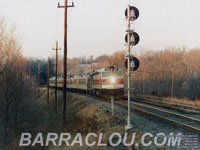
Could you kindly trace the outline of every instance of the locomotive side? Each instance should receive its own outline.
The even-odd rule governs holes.
[[[120,68],[111,66],[112,67],[107,67],[99,69],[96,70],[90,73],[80,74],[75,75],[67,77],[67,89],[71,91],[83,92],[86,93],[98,95],[111,95],[118,96],[123,95],[124,91],[124,85],[123,78],[124,78],[122,70]],[[50,85],[51,87],[55,87],[55,78],[51,78],[50,81]],[[61,88],[62,88],[62,79],[59,78],[58,83],[58,87]]]

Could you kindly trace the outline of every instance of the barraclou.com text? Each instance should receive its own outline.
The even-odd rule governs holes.
[[[150,133],[146,133],[142,135],[140,140],[139,143],[135,143],[136,133],[133,133],[128,135],[128,133],[124,133],[123,136],[119,133],[115,132],[117,133],[112,133],[108,138],[108,142],[103,142],[103,137],[104,137],[103,133],[98,134],[94,133],[89,133],[85,136],[82,136],[81,133],[77,133],[73,139],[70,133],[60,133],[59,135],[56,133],[48,133],[44,135],[43,133],[39,133],[34,137],[29,133],[22,133],[21,136],[19,146],[50,146],[48,145],[57,146],[73,146],[78,144],[79,146],[83,146],[84,144],[88,146],[107,146],[108,144],[112,146],[117,146],[121,144],[125,146],[132,146],[134,143],[137,147],[140,144],[147,147],[153,144],[159,147],[162,146],[180,146],[181,140],[181,133],[176,134],[172,133],[171,133],[167,135],[164,133],[159,133],[155,135],[154,135]],[[128,136],[132,136],[130,137],[128,141]]]

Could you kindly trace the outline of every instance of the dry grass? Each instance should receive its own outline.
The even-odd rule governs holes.
[[[191,106],[200,107],[200,100],[198,99],[197,99],[194,101],[190,100],[186,98],[179,99],[177,98],[166,97],[166,98],[156,96],[146,95],[138,95],[145,98],[146,98],[158,100],[165,102],[170,102],[178,104],[188,105]]]
[[[78,114],[80,117],[87,118],[94,118],[96,113],[100,111],[100,108],[96,106],[92,105],[90,106],[88,106],[79,111]]]
[[[200,107],[200,100],[197,100],[193,101],[186,98],[181,99],[173,98],[167,98],[165,99],[169,102],[173,102],[174,103],[188,105],[198,107]]]

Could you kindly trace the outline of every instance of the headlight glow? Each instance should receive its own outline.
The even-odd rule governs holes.
[[[111,77],[111,83],[115,83],[116,79],[115,81],[115,77]]]

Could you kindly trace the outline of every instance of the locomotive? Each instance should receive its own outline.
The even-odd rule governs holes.
[[[104,95],[105,96],[107,95],[118,96],[116,97],[121,96],[124,94],[124,83],[123,79],[124,79],[123,73],[121,69],[117,67],[111,66],[110,67],[106,67],[95,70],[93,72],[87,73],[82,74],[72,75],[67,76],[67,90],[72,91],[86,93],[95,95],[100,96]],[[62,88],[63,86],[63,82],[62,78],[58,78],[57,82],[57,86],[58,88]],[[55,78],[51,78],[50,81],[50,87],[55,87]]]

